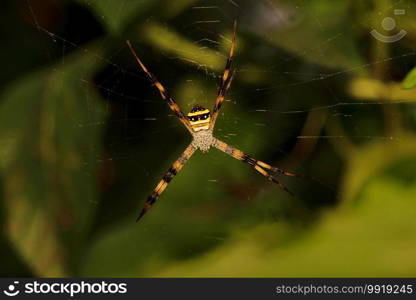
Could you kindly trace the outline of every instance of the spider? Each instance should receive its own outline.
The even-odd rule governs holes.
[[[264,162],[257,160],[238,149],[229,145],[213,136],[213,131],[218,115],[226,94],[230,87],[236,71],[231,72],[231,68],[236,42],[236,22],[234,22],[232,42],[228,58],[225,65],[214,107],[211,113],[208,109],[196,104],[186,116],[172,97],[168,93],[162,84],[158,80],[147,68],[139,58],[129,40],[127,45],[138,64],[145,73],[148,79],[159,91],[161,96],[166,102],[170,108],[194,138],[191,143],[169,169],[148,198],[136,221],[139,221],[153,205],[174,177],[177,175],[193,154],[198,149],[204,153],[208,152],[212,146],[220,150],[238,160],[246,163],[292,196],[293,194],[290,190],[269,173],[279,173],[286,176],[305,177],[305,175],[291,173],[276,167],[271,166]]]

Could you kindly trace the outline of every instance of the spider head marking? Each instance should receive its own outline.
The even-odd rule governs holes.
[[[210,121],[210,111],[207,109],[199,105],[195,105],[192,109],[188,114],[187,116],[192,128],[195,132],[202,130],[206,130],[209,129]]]

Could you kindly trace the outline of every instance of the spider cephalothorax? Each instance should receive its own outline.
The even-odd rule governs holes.
[[[192,109],[188,114],[187,116],[193,131],[197,132],[201,130],[205,130],[209,129],[210,125],[211,118],[210,117],[210,111],[207,109],[199,105],[195,105]]]
[[[216,100],[211,115],[210,110],[206,109],[199,105],[194,106],[186,116],[182,111],[178,105],[163,86],[152,73],[148,71],[146,67],[139,58],[128,40],[127,43],[133,55],[140,66],[147,76],[149,80],[159,91],[161,96],[165,100],[169,107],[188,130],[193,138],[192,142],[175,162],[171,166],[148,198],[138,218],[139,219],[149,210],[170,182],[179,172],[196,150],[200,150],[207,153],[211,146],[216,148],[240,161],[245,162],[261,174],[287,192],[293,194],[270,173],[277,173],[288,176],[304,177],[304,176],[288,172],[255,159],[246,154],[240,150],[229,145],[213,136],[213,129],[225,96],[231,84],[233,78],[234,72],[230,72],[231,65],[234,53],[236,28],[236,23],[234,23],[234,28],[232,42],[229,56],[226,63]]]

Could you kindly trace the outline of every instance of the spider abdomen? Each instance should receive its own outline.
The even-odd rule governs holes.
[[[193,133],[193,139],[192,144],[195,148],[200,150],[203,152],[208,152],[210,148],[213,144],[215,140],[214,136],[213,138],[212,130],[203,130]]]

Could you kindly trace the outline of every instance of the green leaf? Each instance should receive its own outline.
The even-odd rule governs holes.
[[[112,33],[119,33],[130,23],[132,19],[144,14],[149,8],[157,4],[160,1],[148,0],[135,0],[113,1],[97,1],[79,0],[79,2],[83,4],[94,12],[98,20],[105,25],[108,30]]]
[[[405,89],[411,89],[415,87],[416,85],[416,67],[409,72],[405,78],[402,83],[402,87]]]
[[[101,133],[100,127],[95,126],[104,118],[103,106],[90,83],[91,78],[101,62],[96,55],[81,53],[67,57],[64,65],[57,65],[29,75],[12,84],[0,97],[0,146],[0,173],[4,184],[7,235],[16,249],[35,275],[40,276],[62,276],[70,274],[67,264],[72,260],[77,260],[95,209],[96,195],[96,155],[100,148],[98,143]],[[97,53],[91,46],[91,52]]]

